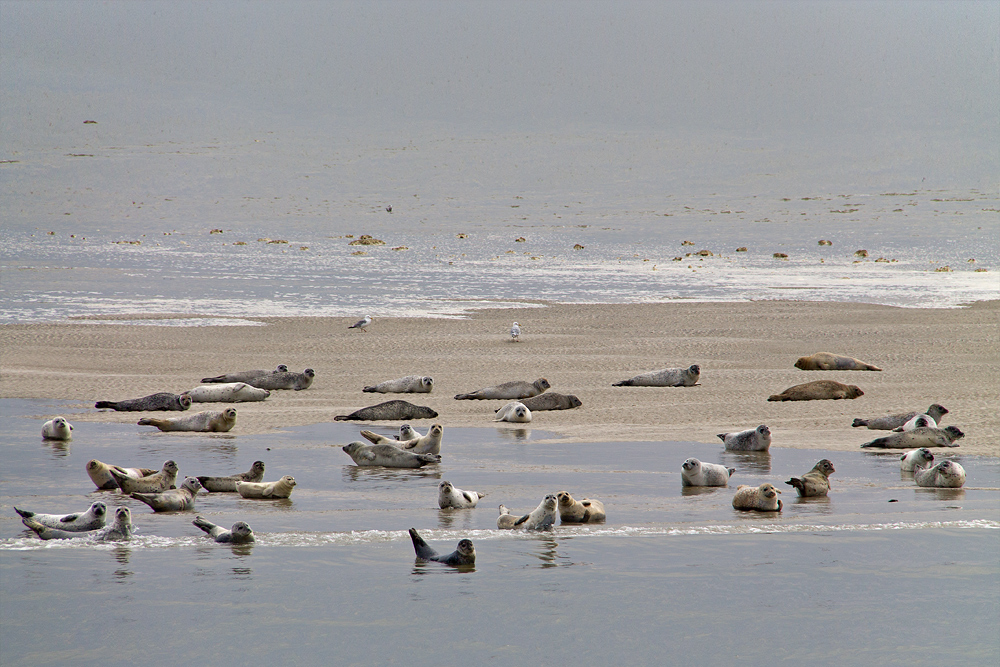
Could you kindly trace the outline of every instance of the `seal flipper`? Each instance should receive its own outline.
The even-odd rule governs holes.
[[[117,403],[109,401],[97,401],[94,407],[98,409],[115,409]]]
[[[736,472],[736,469],[734,468],[727,468],[728,473],[730,477]]]
[[[434,550],[422,539],[414,528],[410,528],[409,533],[417,557],[426,560],[432,560],[439,554]]]
[[[785,482],[792,486],[804,494],[805,492],[805,487],[801,479],[793,477]]]
[[[19,508],[14,507],[15,512],[24,518],[31,518],[36,514],[30,511],[18,509]]]
[[[64,516],[60,518],[60,522],[65,523],[71,523],[77,519],[82,515],[79,513],[75,513],[73,514],[69,514]]]
[[[722,433],[724,434],[717,434],[717,438],[718,436],[724,443],[726,434]]]
[[[514,524],[514,526],[517,526],[524,522],[528,520],[530,516],[530,514],[526,514],[528,515],[524,515],[517,520]]]

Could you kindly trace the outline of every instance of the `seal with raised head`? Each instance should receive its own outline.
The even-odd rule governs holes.
[[[249,471],[228,476],[197,476],[197,478],[204,488],[210,492],[236,492],[236,481],[253,482],[260,482],[263,478],[265,470],[265,464],[258,460],[253,463]]]
[[[111,409],[117,411],[184,411],[190,408],[192,401],[191,397],[185,394],[175,394],[168,392],[159,392],[141,398],[124,400],[116,402],[108,401],[99,401],[95,403],[95,408],[102,409]]]
[[[156,512],[169,512],[193,510],[197,493],[202,487],[199,481],[193,477],[186,477],[179,488],[156,493],[143,493],[133,492],[129,496],[146,504]]]
[[[560,519],[561,523],[593,523],[604,522],[606,518],[605,508],[601,500],[587,498],[577,501],[567,491],[559,491],[556,495]]]
[[[160,471],[154,469],[138,468],[129,468],[106,464],[96,459],[91,459],[85,466],[87,473],[98,489],[103,490],[117,489],[120,488],[118,483],[112,475],[109,469],[114,468],[122,475],[133,479],[138,479],[155,474]]]
[[[485,497],[486,494],[481,492],[463,490],[456,487],[451,483],[447,481],[443,481],[439,483],[438,503],[441,509],[451,508],[460,509],[475,508],[481,498]]]
[[[334,417],[335,421],[377,421],[423,419],[431,419],[437,417],[438,413],[430,407],[415,405],[406,401],[396,399],[360,409],[348,415],[339,415]]]
[[[443,434],[443,426],[435,422],[425,436],[419,436],[410,440],[399,440],[386,437],[368,430],[362,430],[361,435],[374,444],[389,444],[419,454],[440,454]]]
[[[759,425],[758,427],[744,431],[716,434],[724,443],[725,449],[729,451],[768,451],[771,443],[771,433],[769,429],[766,425]]]
[[[257,388],[269,390],[293,390],[298,391],[308,389],[311,385],[315,377],[315,371],[310,368],[306,368],[302,373],[290,372],[278,372],[247,379],[245,382],[250,385]]]
[[[45,422],[42,427],[41,434],[44,439],[57,440],[71,440],[73,427],[63,416],[59,416]]]
[[[86,511],[61,515],[36,513],[14,507],[15,512],[23,518],[32,519],[41,525],[69,532],[82,532],[96,530],[105,527],[107,518],[107,508],[104,502],[94,502]]]
[[[934,457],[928,448],[919,448],[904,453],[900,458],[900,467],[902,472],[913,472],[916,466],[926,467],[934,461]]]
[[[517,401],[513,401],[505,405],[497,411],[493,421],[497,423],[501,421],[515,423],[530,423],[532,419],[531,411],[522,403]]]
[[[555,522],[557,506],[558,502],[555,495],[549,493],[532,512],[517,519],[514,523],[513,528],[521,528],[527,530],[547,530],[552,528]]]
[[[757,487],[742,485],[738,487],[732,501],[733,508],[739,510],[776,511],[782,511],[782,501],[776,497],[782,492],[768,482]]]
[[[270,391],[252,386],[244,382],[235,382],[233,383],[224,383],[200,385],[186,392],[193,402],[197,403],[216,402],[251,402],[262,401],[270,396]]]
[[[771,401],[790,401],[854,399],[865,394],[857,385],[848,385],[832,380],[819,380],[792,386],[777,394],[772,395],[766,400]]]
[[[931,467],[914,466],[914,479],[917,485],[921,487],[954,488],[959,488],[963,486],[966,480],[966,473],[963,467],[955,461],[945,460]]]
[[[567,395],[554,392],[546,392],[536,396],[523,399],[520,402],[531,411],[562,410],[572,409],[583,405],[578,397],[574,395]]]
[[[152,474],[136,478],[121,471],[116,467],[112,467],[107,470],[124,494],[129,494],[134,492],[153,493],[174,489],[179,468],[174,460],[167,460],[159,471]]]
[[[218,543],[242,544],[255,542],[255,538],[252,530],[247,523],[240,521],[236,523],[228,530],[209,521],[200,516],[196,516],[192,523],[204,531]]]
[[[433,388],[433,378],[429,376],[410,375],[404,377],[386,381],[370,386],[365,386],[362,391],[370,393],[430,393]]]
[[[389,444],[368,444],[360,442],[353,442],[341,448],[359,466],[379,466],[397,468],[418,468],[428,464],[438,463],[442,460],[440,454],[417,454]]]
[[[786,482],[797,490],[799,496],[804,497],[826,496],[830,488],[829,475],[836,471],[830,460],[824,458],[819,461],[811,470],[800,477],[793,477]]]
[[[396,440],[403,441],[407,441],[417,439],[423,436],[409,424],[404,424],[400,426],[399,433]]]
[[[222,412],[204,411],[176,418],[143,418],[138,421],[137,425],[149,425],[157,427],[161,431],[227,432],[232,429],[236,422],[237,412],[235,408],[227,408]]]
[[[854,427],[866,427],[871,430],[892,430],[902,426],[911,419],[921,414],[925,414],[933,418],[936,423],[940,423],[942,417],[950,411],[938,404],[933,404],[923,413],[915,411],[904,413],[889,415],[868,419],[854,418],[852,425]]]
[[[919,428],[878,438],[861,445],[861,448],[891,448],[908,449],[914,447],[958,447],[956,441],[964,437],[964,433],[957,427],[949,426],[943,429],[927,427]]]
[[[871,371],[882,371],[881,368],[854,358],[826,352],[819,352],[812,355],[800,357],[793,366],[802,370],[848,370]]]
[[[295,478],[289,475],[285,475],[278,480],[273,482],[248,482],[240,481],[236,482],[236,489],[242,498],[256,498],[273,499],[288,498],[296,485]]]
[[[921,414],[915,416],[899,427],[892,429],[895,432],[900,432],[909,431],[917,428],[930,427],[935,428],[938,426],[935,420],[927,414]]]
[[[499,515],[497,521],[497,525],[498,529],[513,529],[518,518],[517,516],[511,514],[509,509],[505,505],[501,504],[499,506]]]
[[[512,381],[481,389],[470,393],[458,394],[453,398],[457,400],[504,400],[529,398],[541,394],[551,387],[550,383],[544,378],[539,378],[533,382],[519,381]]]
[[[42,540],[61,539],[70,539],[85,538],[94,541],[123,541],[131,539],[134,528],[131,521],[131,513],[128,507],[120,507],[116,509],[114,524],[93,531],[75,532],[48,527],[36,521],[32,518],[23,518],[22,523],[37,534]]]
[[[273,371],[260,370],[240,371],[201,379],[201,383],[221,383],[246,382],[251,379],[271,374],[288,372],[288,368],[285,364],[281,364]]]
[[[459,567],[467,567],[475,565],[476,554],[474,546],[471,540],[467,539],[460,540],[455,551],[447,555],[440,555],[422,539],[414,528],[410,528],[409,532],[416,556],[419,560],[439,562],[447,565]]]
[[[736,469],[717,464],[702,462],[695,458],[688,458],[682,465],[681,477],[683,486],[727,486],[729,480]]]
[[[700,378],[700,365],[694,364],[686,368],[669,368],[642,373],[629,379],[614,383],[611,386],[639,386],[662,387],[672,387],[693,386],[697,384]]]

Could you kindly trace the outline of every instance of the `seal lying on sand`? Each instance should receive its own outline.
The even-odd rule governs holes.
[[[819,352],[809,356],[800,357],[793,366],[802,370],[850,370],[873,371],[883,371],[878,367],[854,358],[825,352]]]
[[[211,522],[206,520],[202,516],[197,516],[192,523],[210,535],[217,543],[228,543],[237,544],[252,543],[256,541],[253,532],[247,523],[241,521],[233,524],[232,528],[228,530]]]
[[[915,417],[921,414],[925,414],[931,417],[939,424],[943,416],[949,412],[946,408],[938,404],[933,404],[923,413],[914,411],[906,413],[897,414],[868,419],[854,418],[852,425],[854,427],[866,427],[871,430],[892,430],[902,426]]]
[[[515,423],[530,423],[532,419],[531,411],[521,402],[514,401],[507,404],[498,410],[493,421],[497,422],[501,421]]]
[[[912,418],[901,426],[892,430],[895,432],[900,432],[909,431],[917,428],[930,427],[935,428],[938,426],[935,420],[927,414],[921,414]]]
[[[176,431],[217,432],[227,432],[235,426],[237,414],[236,408],[228,408],[221,412],[205,411],[177,418],[143,418],[138,421],[137,425],[152,425],[165,432]]]
[[[705,463],[695,458],[688,458],[682,465],[682,486],[727,486],[729,479],[737,469],[711,463]]]
[[[285,475],[276,481],[267,483],[261,482],[248,482],[240,481],[236,482],[236,491],[244,498],[269,498],[273,499],[284,498],[288,498],[296,485],[295,478],[289,475]]]
[[[774,511],[782,511],[782,502],[776,496],[782,492],[768,483],[755,487],[742,485],[738,487],[732,502],[734,509],[741,510]]]
[[[539,395],[521,400],[520,402],[530,411],[563,410],[571,409],[582,406],[580,399],[574,395],[566,395],[554,392],[546,392]]]
[[[120,471],[116,466],[107,470],[124,494],[129,494],[135,492],[154,493],[174,489],[179,468],[174,460],[167,460],[163,465],[160,471],[141,477],[133,477]]]
[[[836,471],[831,461],[827,459],[822,459],[808,472],[804,474],[799,478],[794,477],[788,480],[786,483],[796,488],[799,496],[803,497],[826,496],[830,488],[829,475]]]
[[[370,445],[360,442],[353,442],[341,448],[359,466],[378,466],[398,468],[418,468],[428,464],[441,462],[441,456],[437,454],[416,454],[389,444],[382,444]]]
[[[767,401],[797,401],[833,399],[831,400],[853,399],[865,394],[859,387],[830,380],[820,380],[792,386],[780,393],[769,397]]]
[[[256,370],[235,372],[201,379],[201,383],[221,383],[244,382],[259,377],[272,374],[288,372],[288,367],[282,363],[274,371]]]
[[[957,427],[949,426],[943,429],[927,427],[919,428],[904,432],[896,433],[870,441],[861,445],[862,448],[893,448],[908,449],[912,447],[958,447],[956,441],[964,437],[964,433]]]
[[[122,475],[133,479],[137,479],[155,474],[160,471],[154,469],[138,468],[128,468],[106,464],[96,459],[92,459],[86,464],[85,468],[90,478],[100,490],[120,489],[119,484],[111,474],[110,469],[114,468]]]
[[[69,532],[81,532],[97,530],[106,526],[107,512],[106,505],[102,502],[95,502],[86,511],[62,515],[38,513],[20,509],[15,506],[14,510],[23,518],[32,519],[43,526]]]
[[[197,493],[202,487],[199,481],[193,477],[186,477],[179,488],[157,493],[131,493],[130,497],[146,504],[156,512],[168,512],[193,510]]]
[[[271,395],[269,390],[254,387],[244,382],[200,385],[186,392],[192,402],[198,403],[213,402],[248,402],[263,401]]]
[[[901,471],[908,472],[913,472],[918,465],[924,467],[933,462],[934,457],[928,448],[919,448],[904,453],[900,458],[900,462]]]
[[[559,491],[556,495],[561,523],[597,523],[606,521],[606,515],[603,503],[599,500],[587,498],[577,501],[567,491]]]
[[[370,393],[430,393],[433,388],[433,378],[427,376],[411,375],[396,379],[385,381],[372,386],[365,386],[362,391]]]
[[[409,533],[417,558],[422,560],[439,562],[452,566],[471,566],[475,564],[476,554],[474,546],[471,540],[465,539],[460,540],[455,551],[447,555],[440,555],[422,539],[414,528],[410,528]]]
[[[298,391],[308,389],[311,385],[315,377],[314,369],[308,368],[301,373],[289,372],[277,372],[247,379],[245,382],[250,385],[257,388],[269,390],[293,390]]]
[[[761,425],[753,429],[737,432],[716,434],[724,443],[726,451],[768,451],[771,443],[771,433],[769,429],[766,425]]]
[[[484,388],[470,393],[460,394],[453,397],[457,400],[485,400],[496,399],[503,400],[528,398],[539,395],[551,387],[548,381],[544,378],[540,378],[531,383],[524,381],[513,381],[490,387]]]
[[[73,427],[64,417],[59,416],[45,422],[42,427],[41,434],[44,439],[57,440],[71,440]]]
[[[111,409],[117,411],[184,411],[190,408],[192,401],[191,397],[185,394],[175,394],[167,392],[159,392],[141,398],[124,400],[116,402],[108,401],[99,401],[95,403],[95,408],[102,409]]]
[[[440,454],[443,429],[442,424],[434,423],[426,435],[407,440],[399,440],[386,437],[368,430],[361,430],[361,435],[374,444],[389,444],[412,452],[416,454],[426,453],[433,454]]]
[[[429,419],[437,417],[438,413],[429,407],[423,406],[418,406],[403,400],[391,400],[375,405],[360,409],[348,415],[339,415],[334,417],[335,421],[376,421],[422,419]]]
[[[626,380],[615,383],[611,386],[636,386],[669,387],[694,386],[700,380],[700,367],[696,363],[686,368],[670,368],[643,373]]]
[[[914,467],[914,479],[917,485],[923,487],[952,488],[959,488],[963,486],[966,480],[966,473],[963,467],[955,461],[945,460],[931,467],[918,466]]]
[[[473,491],[466,491],[458,488],[447,481],[442,481],[439,485],[438,501],[440,509],[451,508],[460,509],[475,508],[481,498],[485,497],[485,493]]]
[[[25,526],[32,530],[43,540],[84,538],[96,541],[123,541],[131,539],[133,530],[130,510],[126,507],[120,507],[116,510],[113,524],[93,531],[75,532],[51,528],[40,523],[31,518],[21,519]]]
[[[236,481],[253,482],[260,482],[263,478],[265,470],[265,464],[258,460],[253,463],[249,471],[228,476],[198,476],[197,478],[204,488],[210,492],[236,492]]]
[[[509,527],[512,528],[522,528],[526,530],[544,530],[551,529],[555,522],[557,506],[558,502],[555,495],[549,493],[532,512],[517,519]],[[500,525],[503,518],[503,512],[506,508],[501,505],[501,517],[498,518],[498,528],[505,528],[509,526],[506,525]]]

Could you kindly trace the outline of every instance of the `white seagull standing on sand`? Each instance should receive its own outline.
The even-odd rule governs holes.
[[[519,337],[521,332],[519,324],[515,321],[512,326],[510,332],[511,337],[514,342],[519,342]]]
[[[365,316],[364,319],[360,320],[347,328],[351,329],[358,328],[365,332],[366,332],[366,327],[371,324],[372,320],[372,316]]]

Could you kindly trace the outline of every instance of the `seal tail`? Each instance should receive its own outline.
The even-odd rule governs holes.
[[[783,395],[779,394],[774,394],[776,395],[771,395],[767,400],[770,402],[779,402],[787,400]]]
[[[722,433],[723,434],[717,434],[717,437],[724,442],[725,442],[725,438],[726,434]]]
[[[97,401],[94,407],[98,409],[116,409],[116,402],[106,401]]]
[[[864,427],[868,425],[868,420],[857,418],[855,418],[852,423],[852,427]]]
[[[160,428],[161,424],[163,420],[156,418],[141,418],[137,423],[137,425],[151,425]]]
[[[22,510],[16,507],[14,507],[15,512],[19,515],[24,518],[31,518],[36,514],[30,511]]]
[[[366,430],[362,430],[360,433],[361,435],[374,444],[378,444],[384,439],[376,433]]]
[[[408,530],[417,557],[426,560],[430,559],[437,556],[437,552],[428,545],[419,535],[413,527]]]
[[[728,473],[730,477],[736,472],[736,469],[734,468],[727,468]]]
[[[626,380],[618,382],[612,384],[612,386],[632,386],[630,380]]]
[[[869,364],[865,365],[865,370],[872,371],[882,371],[883,369],[873,365]]]
[[[47,539],[41,536],[44,531],[46,527],[32,518],[23,518],[22,522],[26,527],[30,529],[43,539]]]
[[[461,394],[455,395],[454,399],[457,400],[474,400],[475,396],[472,394],[467,393],[465,394]]]
[[[219,376],[203,378],[201,379],[201,383],[222,383],[226,382],[224,374],[223,376]]]
[[[336,421],[347,421],[351,418],[347,415],[339,415],[334,417],[335,422]]]
[[[861,448],[885,448],[887,445],[887,438],[878,438],[869,442],[868,442],[861,445]]]

